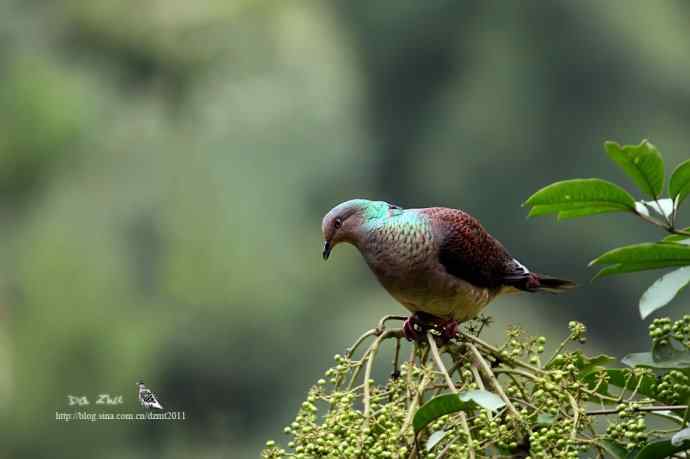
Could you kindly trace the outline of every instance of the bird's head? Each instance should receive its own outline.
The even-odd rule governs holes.
[[[140,387],[144,386],[143,378],[142,380],[141,378],[137,384],[138,387]]]
[[[387,203],[383,201],[372,201],[364,199],[353,199],[339,204],[329,211],[324,217],[322,221],[322,229],[324,241],[323,256],[324,260],[328,259],[332,249],[340,242],[347,242],[356,244],[359,236],[363,234],[367,223],[374,220],[388,216],[391,209],[399,209],[399,207]]]

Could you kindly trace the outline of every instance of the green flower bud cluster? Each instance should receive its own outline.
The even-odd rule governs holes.
[[[268,442],[262,454],[262,458],[271,459],[287,457],[302,459],[321,457],[353,457],[392,458],[405,457],[409,454],[407,437],[397,435],[401,430],[407,414],[406,403],[407,392],[406,379],[407,374],[411,373],[421,377],[423,372],[416,367],[412,368],[402,365],[400,378],[392,379],[384,386],[371,385],[370,403],[371,417],[368,424],[365,420],[362,411],[356,407],[362,399],[361,386],[348,390],[329,390],[327,381],[321,378],[310,391],[307,398],[302,404],[294,421],[283,432],[293,438],[288,444],[289,452],[276,446],[274,442]],[[325,376],[337,380],[343,377],[352,366],[344,357],[335,356],[337,366],[328,370]],[[317,403],[327,409],[319,410]]]
[[[592,404],[611,400],[614,377],[579,350],[565,350],[566,343],[585,341],[586,326],[574,321],[569,324],[569,335],[559,348],[554,358],[543,365],[539,360],[546,340],[543,336],[530,336],[517,327],[509,328],[505,344],[493,349],[480,343],[476,347],[482,357],[478,358],[461,342],[443,343],[439,349],[445,363],[445,372],[439,369],[427,343],[416,343],[412,360],[398,365],[393,377],[385,381],[362,381],[370,369],[367,350],[358,361],[342,355],[334,356],[335,363],[309,391],[293,422],[283,429],[288,438],[285,448],[272,441],[267,442],[261,457],[265,459],[291,458],[298,459],[325,458],[377,458],[466,459],[472,454],[476,459],[525,455],[531,459],[572,458],[595,452],[597,439],[610,439],[629,449],[636,448],[660,437],[648,429],[639,408],[650,404],[649,399],[621,404],[617,412],[604,414],[609,423],[607,430],[586,413]],[[480,389],[498,394],[496,383],[502,387],[510,402],[492,412],[476,406],[434,418],[417,433],[413,428],[415,414],[427,402],[436,396],[450,393],[448,377],[458,392]],[[649,369],[631,369],[630,378],[646,377],[645,390],[635,394],[641,399],[652,391],[660,402],[682,404],[690,393],[688,373],[674,370],[659,376],[655,384],[648,386],[652,374]],[[664,320],[654,322],[663,335],[675,339],[685,333],[687,320],[683,318],[680,325]],[[634,389],[629,387],[622,392],[628,397]],[[372,360],[380,365],[391,360]],[[370,373],[380,375],[380,369]]]
[[[571,334],[571,338],[574,342],[576,340],[583,344],[586,342],[586,331],[587,331],[586,327],[583,323],[576,321],[570,321],[568,325],[569,330]]]
[[[671,337],[690,349],[690,315],[685,314],[680,320],[673,322],[670,318],[666,317],[654,319],[649,326],[649,334],[654,345],[664,345],[669,344]]]
[[[626,449],[631,450],[644,445],[648,439],[647,426],[643,415],[634,412],[635,404],[628,405],[622,404],[619,407],[619,415],[621,422],[610,424],[606,430],[606,434],[609,439],[614,440],[624,445]]]
[[[690,378],[684,373],[678,370],[672,370],[661,376],[660,381],[657,385],[652,386],[652,390],[656,390],[656,398],[670,404],[684,404],[690,397]]]
[[[467,457],[468,453],[468,439],[465,433],[459,428],[457,415],[446,415],[440,417],[428,426],[428,432],[445,432],[443,439],[430,451],[426,451],[425,459],[432,459],[441,455],[444,450],[446,451],[445,457]],[[475,440],[472,444],[476,444]]]
[[[571,435],[572,429],[572,423],[569,419],[564,421],[545,426],[538,427],[529,434],[530,456],[531,459],[562,458],[575,459],[579,457],[579,451],[585,451],[587,447],[583,445],[579,445],[577,441],[572,439]]]
[[[507,419],[498,418],[493,418],[485,411],[481,411],[477,417],[472,420],[474,434],[473,439],[480,447],[485,447],[494,444],[498,447],[507,450],[515,450],[518,446],[516,439],[520,438],[519,424],[515,422],[507,422]]]
[[[335,354],[334,359],[337,365],[334,367],[327,370],[325,374],[331,384],[338,384],[343,378],[350,370],[352,368],[353,362],[349,359],[340,355],[341,354]]]
[[[510,327],[507,331],[508,340],[502,349],[502,357],[507,358],[519,359],[525,357],[532,364],[538,364],[540,355],[544,353],[544,346],[546,342],[546,338],[542,336],[536,337],[525,336],[524,332],[519,327]]]

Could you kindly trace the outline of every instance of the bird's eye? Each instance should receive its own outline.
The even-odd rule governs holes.
[[[334,222],[334,225],[336,229],[339,229],[342,225],[342,219],[339,217],[337,217]]]

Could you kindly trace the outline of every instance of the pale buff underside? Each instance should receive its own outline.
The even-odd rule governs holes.
[[[424,312],[443,319],[465,321],[474,317],[500,293],[508,293],[516,290],[511,288],[493,289],[478,287],[449,274],[441,264],[436,261],[438,259],[435,253],[428,253],[418,257],[401,257],[399,253],[395,255],[384,249],[373,255],[371,251],[363,251],[365,260],[384,288],[400,303],[411,312]]]
[[[453,280],[443,290],[446,295],[439,295],[439,289],[408,291],[404,289],[388,288],[384,283],[384,286],[395,299],[411,312],[424,312],[443,319],[465,321],[474,317],[497,296],[497,291],[474,286],[462,280]]]

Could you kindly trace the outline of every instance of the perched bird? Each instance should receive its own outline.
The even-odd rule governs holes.
[[[146,409],[156,408],[162,410],[163,408],[153,393],[146,387],[141,379],[138,383],[138,396],[140,404]]]
[[[323,217],[322,226],[324,241],[323,258],[327,260],[334,246],[342,242],[350,243],[357,248],[384,288],[399,302],[412,313],[405,323],[403,329],[408,339],[415,340],[431,322],[447,340],[456,335],[458,323],[472,318],[500,293],[522,291],[532,292],[541,291],[558,292],[576,285],[569,281],[531,272],[521,263],[510,255],[503,245],[489,234],[474,217],[460,210],[440,207],[407,209],[381,201],[354,199],[338,204]]]

